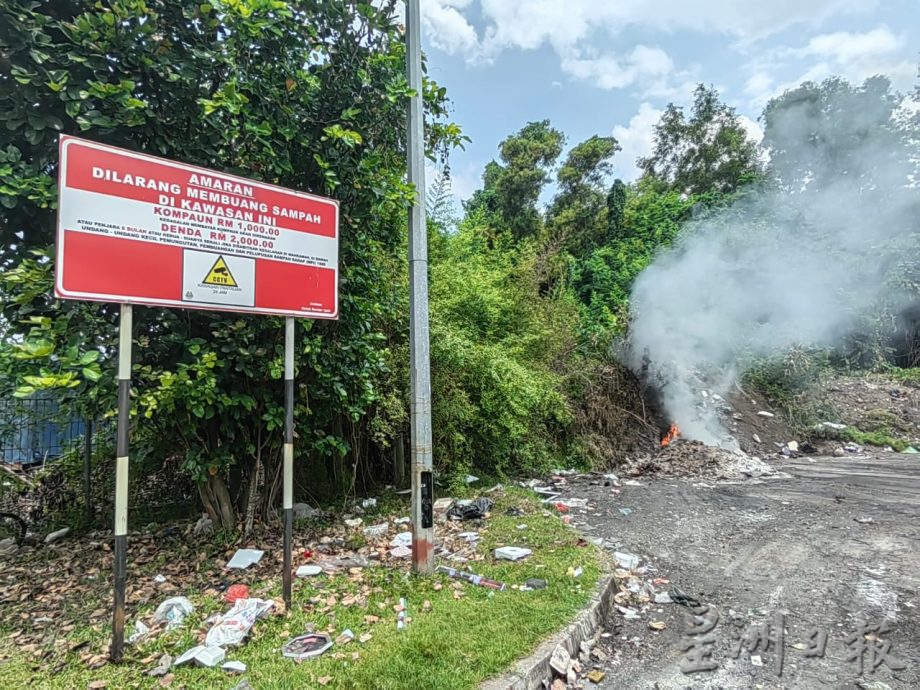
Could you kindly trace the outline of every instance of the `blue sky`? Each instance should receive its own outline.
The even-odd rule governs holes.
[[[715,85],[727,102],[736,107],[755,136],[761,135],[756,122],[767,99],[804,80],[839,75],[856,82],[878,73],[889,74],[897,88],[906,91],[915,87],[920,56],[920,0],[421,0],[424,42],[431,77],[446,87],[454,105],[454,118],[474,141],[451,157],[453,192],[465,199],[479,186],[482,169],[496,155],[499,142],[528,121],[547,118],[567,135],[569,146],[595,134],[616,136],[623,149],[615,158],[616,175],[633,180],[635,158],[648,152],[654,124],[666,103],[686,104],[697,81]]]

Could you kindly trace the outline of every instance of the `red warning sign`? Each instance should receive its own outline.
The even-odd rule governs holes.
[[[333,200],[67,136],[60,142],[59,201],[55,293],[60,298],[335,319],[338,313],[338,203]]]

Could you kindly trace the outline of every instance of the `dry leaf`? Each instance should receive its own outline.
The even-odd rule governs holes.
[[[87,686],[87,690],[97,690],[108,687],[108,681],[104,680],[97,680],[90,682]]]
[[[324,676],[317,679],[317,683],[318,683],[323,686],[327,685],[332,679],[332,677],[330,676]]]
[[[359,638],[360,643],[365,643],[372,639],[373,635],[370,633],[363,633]]]
[[[659,631],[664,629],[667,627],[665,621],[651,621],[648,623],[648,627],[653,630]]]
[[[425,600],[422,605],[423,610],[430,610],[431,608],[431,603],[429,600]]]
[[[378,616],[372,615],[368,615],[364,617],[364,620],[366,624],[372,624],[376,623],[380,620]]]
[[[159,685],[162,687],[169,687],[172,683],[175,677],[174,673],[168,673],[159,680]]]
[[[360,658],[360,652],[354,652],[352,655],[352,660],[354,661],[358,661]]]
[[[437,583],[434,583],[433,588],[435,591],[439,591],[443,588],[443,584],[439,582],[435,582]]]

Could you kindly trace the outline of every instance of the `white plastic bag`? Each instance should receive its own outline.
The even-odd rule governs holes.
[[[206,637],[205,645],[225,647],[241,644],[256,620],[269,611],[274,605],[273,601],[254,598],[238,599],[229,611],[221,617],[209,631]]]
[[[178,596],[167,599],[160,604],[154,615],[156,622],[167,622],[167,629],[172,629],[181,625],[185,617],[194,611],[194,605],[185,597]]]

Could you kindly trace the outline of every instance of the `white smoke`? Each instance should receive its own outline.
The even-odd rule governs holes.
[[[772,147],[773,180],[746,193],[729,208],[707,214],[685,227],[678,243],[663,253],[639,276],[632,291],[630,336],[625,358],[627,365],[657,388],[668,417],[678,422],[684,436],[712,444],[733,445],[710,406],[702,406],[701,389],[726,394],[751,358],[774,356],[797,346],[831,347],[852,331],[858,319],[872,313],[881,303],[894,304],[902,295],[892,280],[902,262],[920,256],[920,190],[912,182],[917,161],[903,127],[895,125],[891,104],[851,93],[829,98],[824,110],[808,99],[768,114],[767,145]]]

